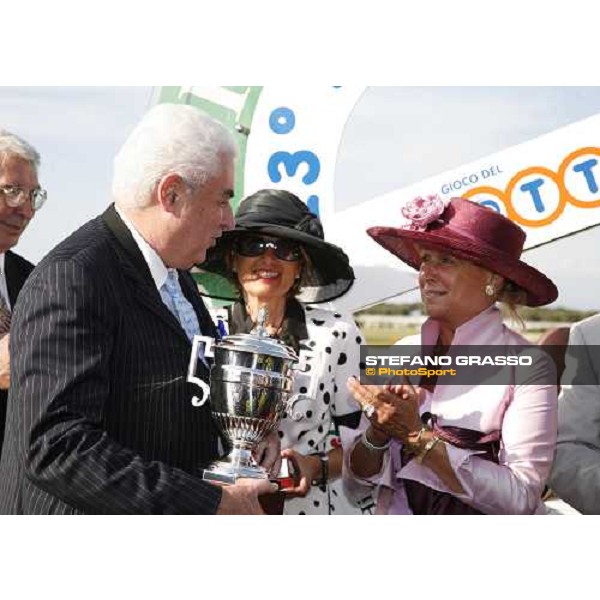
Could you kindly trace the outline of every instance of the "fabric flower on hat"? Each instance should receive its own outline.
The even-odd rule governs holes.
[[[446,203],[437,195],[431,195],[424,198],[418,197],[410,201],[401,208],[402,215],[412,223],[404,228],[415,231],[426,231],[428,225],[433,222],[439,219],[446,207]]]

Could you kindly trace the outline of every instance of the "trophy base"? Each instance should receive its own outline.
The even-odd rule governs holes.
[[[268,472],[263,468],[257,464],[253,457],[250,449],[234,445],[232,452],[225,458],[210,465],[208,469],[204,470],[203,476],[203,480],[234,485],[238,479],[246,478],[255,479],[269,479]]]
[[[269,477],[267,471],[258,465],[254,466],[247,466],[235,465],[227,459],[213,463],[209,468],[203,471],[203,479],[206,481],[230,485],[234,485],[238,479],[244,478],[261,479],[269,479],[272,483],[276,483],[281,491],[294,488],[298,486],[300,482],[300,470],[294,458],[288,458],[282,460],[281,468],[279,474],[275,477]]]
[[[246,467],[235,465],[226,461],[219,461],[203,471],[203,479],[206,481],[234,485],[238,479],[246,478],[257,479],[268,479],[268,473],[260,467]]]

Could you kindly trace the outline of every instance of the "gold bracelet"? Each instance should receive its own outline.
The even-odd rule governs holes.
[[[406,451],[410,454],[418,454],[420,450],[420,445],[422,436],[425,432],[429,432],[432,430],[427,425],[423,425],[419,431],[416,440],[413,442],[408,440],[404,445]]]
[[[428,453],[432,451],[438,443],[442,441],[441,438],[434,435],[427,443],[424,447],[422,451],[415,457],[415,461],[419,464],[422,464],[424,460]]]

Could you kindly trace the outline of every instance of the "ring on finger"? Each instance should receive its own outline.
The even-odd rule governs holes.
[[[367,404],[362,408],[363,412],[368,419],[372,418],[375,413],[375,407],[371,404]]]

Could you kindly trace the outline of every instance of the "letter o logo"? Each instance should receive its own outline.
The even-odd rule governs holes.
[[[566,199],[561,181],[556,173],[547,168],[538,166],[526,169],[516,174],[510,181],[506,189],[505,197],[507,204],[509,218],[525,226],[532,227],[542,227],[555,221],[562,213],[566,204]],[[536,214],[540,214],[540,219],[535,218]]]

